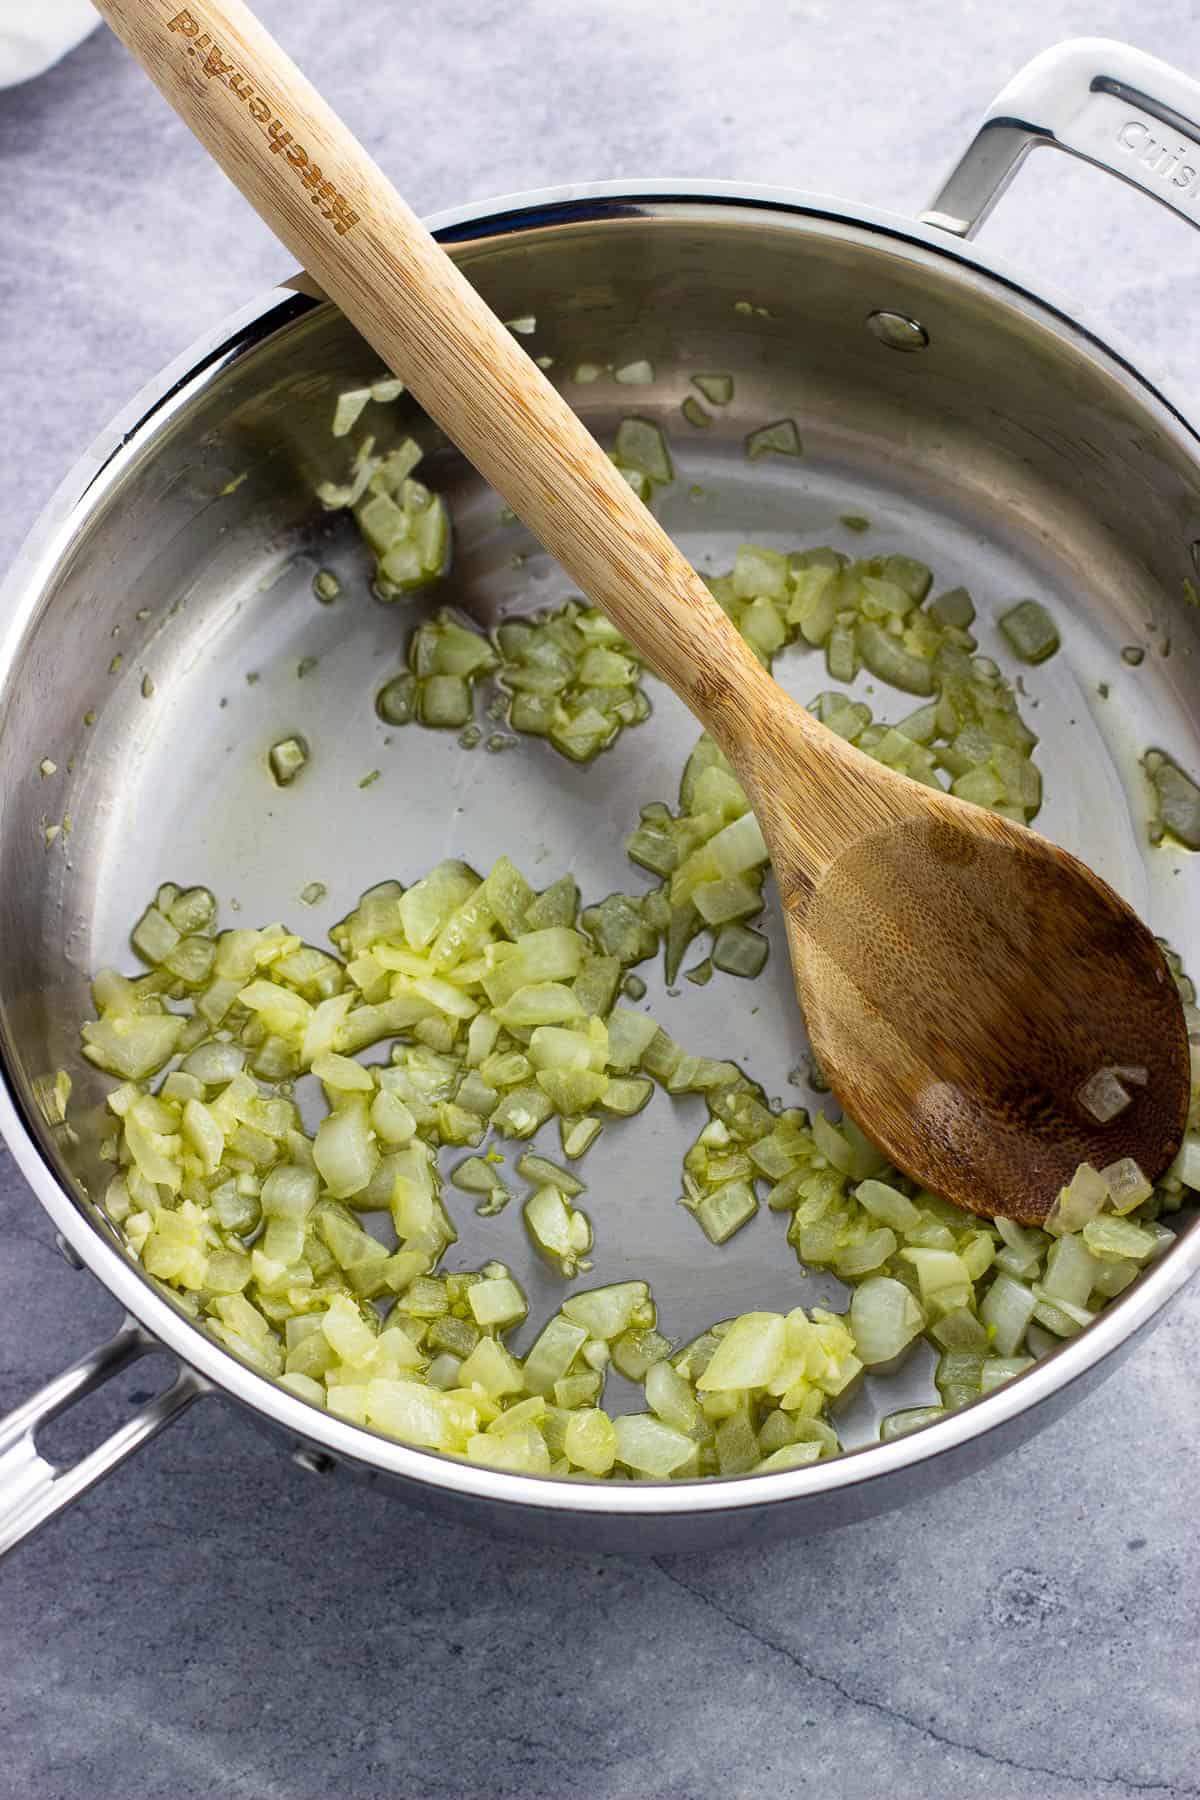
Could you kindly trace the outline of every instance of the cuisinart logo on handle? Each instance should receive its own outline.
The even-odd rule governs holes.
[[[1174,191],[1173,200],[1194,199],[1200,192],[1200,154],[1195,147],[1187,148],[1178,145],[1177,138],[1173,149],[1167,140],[1156,136],[1142,120],[1133,117],[1122,124],[1116,134],[1116,143]]]
[[[236,65],[201,27],[200,22],[185,8],[168,22],[168,30],[180,34],[187,42],[188,55],[200,59],[199,65],[203,74],[226,85],[238,100],[246,104],[249,115],[264,129],[272,154],[283,154],[311,195],[312,202],[332,224],[339,235],[346,235],[359,220],[359,214],[353,210],[302,145],[296,143],[271,103],[256,91]]]

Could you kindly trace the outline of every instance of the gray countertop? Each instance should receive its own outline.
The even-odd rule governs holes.
[[[206,1403],[6,1564],[0,1577],[0,1796],[7,1800],[184,1800],[197,1795],[367,1800],[756,1799],[770,1794],[905,1800],[1091,1800],[1200,1795],[1195,1624],[1200,1597],[1194,1548],[1200,1297],[1194,1290],[1099,1392],[1010,1459],[907,1512],[807,1541],[646,1564],[493,1544],[362,1489],[304,1476],[232,1410]],[[983,106],[1023,59],[1054,39],[1087,32],[1122,37],[1200,73],[1200,23],[1167,0],[1018,0],[1014,6],[779,0],[490,4],[469,0],[436,9],[263,0],[260,9],[420,209],[573,178],[672,174],[779,182],[913,213],[923,205]],[[5,562],[73,456],[142,382],[241,300],[290,271],[288,261],[114,44],[101,32],[42,80],[0,96],[6,203],[0,222],[0,384],[8,433],[0,553]],[[1181,223],[1091,171],[1036,157],[987,230],[990,244],[1059,287],[1184,401],[1200,392],[1199,243]],[[47,1221],[0,1150],[0,1411],[12,1405],[112,1327],[116,1309],[96,1283],[59,1260]]]

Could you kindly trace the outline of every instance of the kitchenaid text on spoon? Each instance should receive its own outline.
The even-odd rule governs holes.
[[[197,58],[200,70],[207,77],[224,83],[235,97],[245,103],[249,114],[263,129],[270,142],[270,153],[285,155],[287,163],[295,169],[303,185],[311,191],[312,202],[333,225],[338,234],[344,236],[358,223],[359,217],[303,146],[296,142],[272,103],[257,92],[236,64],[214,40],[190,11],[183,9],[168,22],[168,31],[181,34],[187,42],[187,55]]]

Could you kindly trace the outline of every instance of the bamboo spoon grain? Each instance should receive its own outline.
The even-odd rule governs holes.
[[[967,1209],[1040,1221],[1078,1164],[1132,1156],[1152,1179],[1179,1149],[1189,1098],[1189,1049],[1181,1004],[1155,939],[1126,905],[1079,861],[1027,830],[893,773],[835,737],[782,692],[584,427],[347,131],[240,0],[97,0],[97,7],[232,181],[439,424],[721,743],[748,791],[770,849],[785,913],[796,982],[815,1052],[837,1096],[897,1166]],[[1077,1091],[1099,1067],[1142,1065],[1148,1078],[1117,1118],[1102,1126],[1080,1104]]]

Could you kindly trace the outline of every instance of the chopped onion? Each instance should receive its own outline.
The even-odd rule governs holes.
[[[346,390],[339,394],[336,403],[331,429],[333,437],[341,437],[348,435],[372,398],[372,391],[369,386],[357,389]]]
[[[1150,829],[1151,840],[1158,843],[1166,834],[1189,850],[1200,850],[1200,789],[1171,758],[1161,751],[1151,750],[1144,756],[1142,765],[1151,781],[1155,796],[1155,810]]]
[[[727,406],[734,398],[734,379],[730,374],[722,372],[716,373],[700,373],[692,376],[692,382],[710,403],[717,406]]]
[[[1106,1124],[1131,1104],[1131,1097],[1113,1068],[1103,1067],[1094,1072],[1078,1089],[1075,1097],[1082,1108],[1099,1123]]]
[[[613,1421],[598,1407],[585,1407],[571,1413],[566,1425],[563,1450],[569,1462],[589,1475],[600,1477],[609,1473],[616,1459],[619,1448],[619,1438]]]
[[[648,803],[627,848],[658,885],[583,907],[570,875],[538,893],[506,857],[485,876],[451,859],[408,887],[382,882],[333,928],[334,957],[279,927],[217,932],[213,895],[164,883],[133,928],[141,976],[98,975],[84,1054],[120,1081],[110,1097],[108,1212],[133,1254],[232,1350],[307,1402],[434,1450],[523,1473],[666,1480],[798,1467],[841,1449],[826,1410],[868,1368],[883,1370],[922,1332],[937,1348],[940,1404],[892,1415],[885,1439],[985,1394],[1084,1325],[1173,1240],[1158,1217],[1200,1182],[1200,1132],[1191,1133],[1157,1191],[1130,1159],[1078,1171],[1043,1232],[965,1216],[894,1170],[851,1121],[780,1108],[735,1064],[692,1050],[618,998],[643,999],[646,985],[630,971],[662,948],[670,985],[696,937],[713,933],[688,975],[757,974],[767,940],[748,926],[762,906],[767,850],[743,789],[714,741],[703,736],[685,768],[677,807]],[[457,1234],[442,1193],[438,1151],[458,1153],[449,1180],[491,1218],[511,1199],[487,1136],[528,1140],[553,1118],[569,1162],[652,1100],[654,1089],[703,1097],[702,1122],[683,1160],[682,1201],[715,1245],[753,1224],[764,1197],[801,1260],[852,1285],[850,1312],[745,1313],[675,1351],[643,1281],[568,1294],[520,1359],[501,1340],[527,1317],[528,1299],[503,1263],[450,1272],[443,1261]],[[822,649],[836,681],[865,668],[919,694],[924,704],[892,726],[838,690],[814,698],[814,715],[884,765],[1024,820],[1041,802],[1034,740],[996,664],[975,654],[973,601],[960,589],[928,602],[933,577],[924,562],[896,554],[854,561],[830,548],[783,553],[747,543],[708,587],[765,665],[790,644]],[[487,711],[583,763],[647,715],[641,660],[602,614],[573,601],[549,616],[503,620],[490,638],[445,610],[412,633],[407,664],[378,694],[382,720],[459,728],[473,717],[477,680],[500,683]],[[391,599],[443,567],[449,543],[445,505],[412,476],[422,451],[409,439],[384,456],[366,439],[332,505],[349,506],[376,561],[376,592]],[[584,1270],[592,1236],[576,1176],[532,1147],[517,1158],[524,1222],[537,1247],[567,1279]],[[667,442],[653,419],[624,419],[612,459],[643,499],[674,476]],[[644,1387],[648,1411],[613,1421],[602,1406],[608,1367]],[[290,1085],[311,1071],[330,1110],[308,1135]],[[750,454],[800,453],[794,421],[752,435]],[[1126,1104],[1148,1071],[1115,1063],[1104,1071]],[[713,406],[732,399],[732,381],[714,375],[695,382]],[[38,1091],[61,1127],[70,1092],[43,1083]],[[1092,1081],[1080,1093],[1093,1118],[1106,1102]],[[399,394],[385,379],[367,391],[376,402]]]
[[[733,1180],[725,1183],[698,1197],[684,1196],[683,1203],[694,1215],[711,1243],[720,1244],[725,1242],[752,1219],[759,1209],[752,1184],[742,1180]]]
[[[712,954],[712,965],[723,972],[752,979],[760,973],[766,962],[768,953],[767,940],[759,933],[739,925],[723,925],[716,938]]]
[[[1002,1270],[996,1276],[980,1304],[979,1316],[991,1335],[992,1346],[1000,1356],[1011,1356],[1020,1348],[1033,1317],[1036,1301],[1031,1289]]]
[[[592,1266],[583,1259],[592,1242],[592,1230],[586,1215],[572,1207],[563,1192],[555,1186],[543,1185],[525,1203],[523,1214],[526,1226],[537,1248],[567,1280]]]
[[[635,1474],[663,1480],[675,1473],[695,1455],[695,1446],[691,1439],[651,1414],[623,1415],[613,1420],[616,1458]]]
[[[1129,1212],[1149,1198],[1153,1192],[1153,1187],[1133,1158],[1125,1157],[1107,1166],[1100,1172],[1101,1178],[1105,1183],[1114,1212],[1121,1215]]]
[[[891,1413],[882,1420],[879,1434],[882,1442],[889,1442],[934,1423],[946,1416],[946,1408],[934,1405],[910,1408]]]
[[[786,1330],[784,1317],[778,1314],[754,1313],[745,1315],[735,1321],[723,1338],[698,1383],[700,1389],[705,1392],[747,1389],[766,1386],[781,1364],[786,1351]]]
[[[873,1275],[856,1287],[852,1297],[849,1318],[858,1356],[868,1366],[890,1362],[909,1346],[925,1326],[925,1313],[907,1286],[892,1277]]]
[[[279,741],[270,748],[268,759],[272,775],[279,786],[289,786],[308,763],[309,757],[307,746],[302,738],[293,736]]]
[[[1030,1356],[991,1356],[984,1360],[980,1373],[980,1394],[987,1394],[1011,1380],[1033,1365],[1035,1359]]]
[[[763,427],[750,434],[746,440],[746,450],[749,460],[753,462],[768,454],[798,457],[802,454],[803,448],[794,419],[786,418]]]
[[[998,624],[1014,653],[1023,663],[1036,664],[1047,659],[1059,649],[1061,640],[1052,619],[1044,607],[1037,600],[1027,599],[1018,603],[1000,617]]]
[[[665,437],[660,429],[652,420],[631,416],[622,420],[618,427],[614,442],[614,458],[621,467],[642,473],[654,482],[669,483],[674,479],[674,470]]]
[[[1100,1212],[1109,1198],[1108,1187],[1102,1175],[1091,1164],[1083,1163],[1077,1168],[1070,1184],[1062,1189],[1045,1222],[1045,1230],[1055,1236],[1081,1230],[1084,1224]]]

